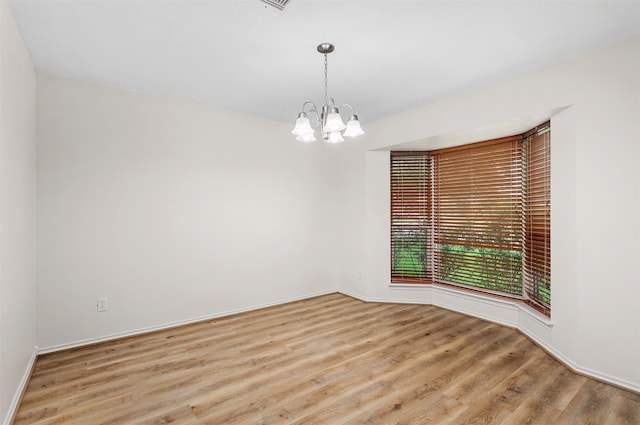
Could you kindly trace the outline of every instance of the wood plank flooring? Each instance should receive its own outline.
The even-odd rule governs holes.
[[[324,296],[166,330],[39,356],[14,421],[15,425],[36,424],[342,424],[640,424],[640,395],[572,373],[517,331],[432,306],[366,303],[338,294]]]

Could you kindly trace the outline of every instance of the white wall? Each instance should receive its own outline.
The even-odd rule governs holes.
[[[345,169],[342,199],[350,199],[341,215],[349,217],[362,216],[345,247],[361,247],[361,250],[345,249],[339,290],[370,300],[398,301],[432,303],[517,327],[578,370],[640,392],[640,281],[636,267],[640,260],[640,173],[640,38],[637,37],[504,82],[457,96],[368,125],[367,145],[352,154],[351,174]],[[528,309],[435,287],[406,287],[389,285],[389,169],[388,148],[394,145],[443,135],[480,132],[497,124],[521,121],[530,117],[547,116],[565,105],[569,107],[552,116],[552,319],[550,324]]]
[[[36,194],[35,71],[8,3],[0,0],[0,232],[0,420],[7,422],[13,409],[17,403],[21,389],[25,382],[35,355],[36,335],[36,320],[35,297],[36,284],[35,267],[35,251],[36,233],[35,222]]]
[[[38,96],[38,342],[44,350],[213,315],[221,314],[336,291],[337,279],[334,250],[337,234],[335,217],[335,177],[331,168],[332,146],[321,144],[299,144],[290,134],[290,125],[209,108],[197,104],[166,99],[39,74],[37,82]],[[108,297],[109,310],[100,314],[96,310],[97,297]]]

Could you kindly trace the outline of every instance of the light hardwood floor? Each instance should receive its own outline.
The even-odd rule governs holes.
[[[338,293],[316,298],[42,356],[38,358],[15,419],[15,424],[385,424],[640,424],[640,396],[573,373],[515,330],[431,306],[365,303]]]

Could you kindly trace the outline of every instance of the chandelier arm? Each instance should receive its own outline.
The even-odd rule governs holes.
[[[317,112],[317,108],[315,104],[311,101],[308,101],[304,102],[301,109],[303,112],[309,112],[313,111]],[[311,107],[308,111],[305,110],[305,107],[308,105],[312,106]]]
[[[309,117],[313,119],[313,125],[312,123],[313,128],[318,126],[320,122],[320,118],[321,114],[318,111],[318,109],[314,102],[310,101],[306,101],[302,106],[302,112],[305,112]],[[306,110],[304,109],[308,106],[311,106]]]
[[[341,108],[347,107],[351,110],[351,114],[349,115],[355,115],[355,113],[354,109],[351,104],[346,103],[342,105]]]

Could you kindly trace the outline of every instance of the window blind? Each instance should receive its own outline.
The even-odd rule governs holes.
[[[391,152],[391,282],[426,283],[440,283],[459,286],[519,299],[549,316],[551,303],[550,256],[550,125],[545,123],[524,134],[451,148],[425,152]]]
[[[551,239],[550,194],[551,190],[550,173],[551,158],[550,143],[550,128],[548,122],[539,126],[525,134],[523,145],[525,151],[524,208],[524,226],[523,281],[526,300],[549,316],[550,313],[551,249]]]
[[[434,191],[436,262],[436,281],[482,288],[487,290],[516,295],[522,295],[522,136],[515,136],[483,143],[432,152],[434,160],[435,192]]]
[[[424,281],[431,281],[430,240],[432,236],[431,207],[432,173],[432,157],[426,154],[413,154],[395,153],[391,158],[391,170],[390,174],[391,188],[391,256],[392,260],[391,275],[392,280],[411,281],[417,282]]]

